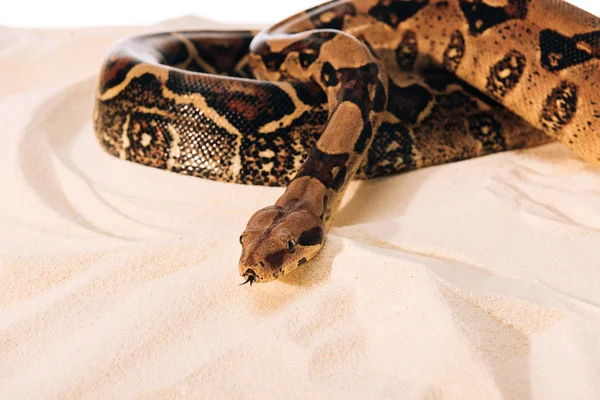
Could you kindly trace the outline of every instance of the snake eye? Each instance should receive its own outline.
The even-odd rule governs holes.
[[[295,251],[295,246],[296,244],[294,240],[289,240],[287,244],[287,251],[290,253],[294,253]]]
[[[239,240],[240,244],[242,244],[242,241],[243,235],[240,235]]]

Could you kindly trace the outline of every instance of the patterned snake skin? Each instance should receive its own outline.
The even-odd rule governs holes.
[[[307,262],[319,252],[349,182],[354,178],[371,178],[558,140],[589,162],[600,163],[600,19],[559,0],[335,0],[305,11],[263,31],[191,32],[160,33],[126,39],[111,48],[100,75],[94,119],[96,135],[104,150],[117,157],[157,168],[219,181],[288,187],[275,205],[262,209],[252,216],[240,240],[243,248],[238,270],[248,283],[271,281]]]

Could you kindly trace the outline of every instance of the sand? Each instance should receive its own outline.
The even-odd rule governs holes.
[[[353,183],[321,255],[306,267],[272,284],[238,287],[239,236],[252,212],[275,201],[283,189],[225,184],[178,175],[122,161],[104,154],[95,141],[91,124],[93,91],[99,66],[108,44],[128,34],[179,27],[215,27],[206,21],[188,18],[144,28],[57,30],[25,30],[0,28],[0,185],[0,399],[57,398],[278,398],[537,399],[598,399],[600,387],[600,168],[585,164],[559,144],[489,156],[374,181]]]

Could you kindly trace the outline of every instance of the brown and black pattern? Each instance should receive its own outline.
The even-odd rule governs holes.
[[[492,113],[487,111],[471,115],[467,118],[468,128],[471,136],[482,144],[483,152],[487,154],[506,150],[505,136],[502,132],[501,124]]]
[[[132,80],[127,91],[120,92],[117,96],[98,105],[99,118],[95,121],[96,129],[102,126],[101,144],[113,155],[140,162],[153,167],[214,180],[234,180],[230,169],[236,152],[236,136],[217,126],[199,110],[190,104],[179,104],[162,96],[164,84],[152,74],[145,74]],[[121,150],[122,154],[115,148],[114,143],[122,143],[124,132],[127,139]],[[174,140],[179,140],[176,155],[171,150]],[[162,115],[152,112],[146,110],[160,110]]]
[[[520,52],[513,49],[506,54],[503,58],[490,68],[486,88],[490,94],[496,98],[502,98],[516,86],[521,78],[526,64],[526,57]]]
[[[369,88],[378,83],[378,67],[373,62],[357,68],[341,68],[332,72],[326,73],[331,77],[325,79],[329,81],[324,83],[330,87],[334,81],[340,83],[341,87],[337,98],[340,102],[349,101],[369,111],[374,107],[365,105],[365,99],[369,99]],[[324,69],[328,66],[332,69],[331,64],[325,64]]]
[[[400,87],[391,81],[389,85],[390,99],[387,106],[387,111],[395,115],[400,120],[406,123],[411,124],[416,123],[419,117],[429,105],[433,98],[431,91],[421,85],[415,84],[405,87]]]
[[[242,164],[239,177],[239,183],[257,185],[280,186],[287,186],[298,172],[298,166],[303,164],[308,155],[304,150],[314,147],[327,120],[327,111],[323,109],[305,113],[294,121],[292,125],[282,127],[270,133],[262,134],[251,132],[244,135],[241,142],[240,153]]]
[[[248,133],[257,131],[265,124],[276,121],[293,112],[295,108],[292,101],[287,93],[273,84],[266,82],[259,85],[241,86],[235,80],[229,79],[216,80],[207,78],[187,75],[175,70],[169,72],[169,78],[165,86],[174,93],[183,96],[197,93],[202,90],[206,90],[205,100],[208,106],[214,109],[221,115],[228,115],[230,123],[239,130]]]
[[[128,158],[132,158],[136,156],[141,156],[145,158],[150,166],[158,168],[166,168],[169,157],[169,153],[158,151],[156,149],[170,148],[174,138],[167,128],[169,122],[167,118],[155,118],[148,120],[145,114],[133,111],[129,116],[129,125],[126,132],[127,138],[130,144],[125,150]]]
[[[349,16],[356,16],[356,9],[353,3],[347,2],[336,3],[332,2],[329,7],[320,5],[312,8],[305,11],[315,28],[322,29],[329,29],[342,30],[343,28],[345,18]]]
[[[150,36],[149,40],[151,41],[152,45],[160,54],[162,63],[169,66],[180,66],[190,60],[193,56],[188,50],[184,42],[183,42],[173,35],[169,33],[158,33]]]
[[[367,179],[390,175],[394,173],[412,170],[416,168],[414,142],[410,128],[410,125],[403,123],[394,123],[384,121],[380,126],[378,134],[374,139],[364,163],[357,174],[357,178],[362,179]]]
[[[297,41],[278,52],[273,52],[267,42],[252,47],[252,51],[259,55],[267,69],[270,72],[280,71],[283,63],[287,56],[292,53],[297,53],[300,62],[303,68],[309,67],[319,56],[322,44],[333,39],[337,35],[331,31],[317,31]]]
[[[361,109],[363,126],[362,131],[354,145],[354,152],[361,154],[365,151],[373,136],[373,128],[369,117],[370,111],[381,112],[385,104],[385,90],[378,77],[379,67],[374,63],[369,63],[358,68],[342,68],[335,70],[331,64],[326,62],[323,66],[321,72],[321,79],[325,87],[334,87],[339,85],[339,89],[337,101],[341,103],[346,102],[350,102],[355,104]],[[371,97],[370,93],[373,88],[373,94],[372,101],[367,101]],[[338,183],[339,189],[346,179]]]
[[[527,16],[528,5],[532,0],[508,0],[508,4],[502,7],[489,5],[481,0],[461,0],[460,5],[469,25],[469,32],[476,36],[495,26],[506,22],[513,19],[523,19]]]
[[[366,159],[357,175],[360,180],[389,175],[398,171],[409,171],[414,169],[471,158],[502,151],[545,143],[549,140],[547,136],[507,110],[503,109],[501,105],[484,97],[481,93],[459,81],[444,70],[422,71],[423,75],[418,87],[431,93],[427,106],[428,112],[422,113],[422,118],[414,123],[404,122],[394,122],[398,119],[390,110],[398,99],[395,91],[391,89],[387,115],[372,143]],[[394,80],[415,80],[415,74],[404,74]]]
[[[166,32],[141,36],[121,42],[110,50],[99,77],[94,125],[99,142],[109,154],[156,168],[225,182],[288,187],[276,203],[253,214],[241,238],[240,274],[250,283],[274,280],[311,260],[320,250],[351,179],[371,178],[538,144],[557,138],[587,160],[600,162],[600,136],[596,130],[600,119],[599,64],[600,20],[558,0],[332,0],[264,30],[260,33],[245,31]],[[542,18],[544,6],[552,18]]]
[[[190,33],[189,40],[195,48],[199,56],[215,69],[218,74],[233,76],[239,75],[235,68],[249,52],[249,45],[254,36],[250,31],[237,31],[229,34],[220,32],[211,32],[199,34]]]
[[[117,53],[113,57],[108,59],[105,63],[100,74],[99,85],[99,90],[102,94],[107,90],[123,82],[125,79],[129,71],[141,61],[137,59],[125,54],[122,55]]]
[[[312,78],[310,81],[299,84],[293,83],[295,91],[299,99],[305,104],[312,104],[315,109],[320,109],[323,104],[327,102],[327,97],[321,86]]]
[[[412,71],[415,65],[416,60],[418,53],[418,46],[417,37],[415,32],[411,30],[404,31],[404,33],[401,41],[397,48],[395,53],[398,66],[401,71]]]
[[[369,15],[386,24],[394,28],[395,28],[401,23],[412,17],[422,9],[429,4],[429,0],[398,1],[386,0],[380,0],[377,4],[368,11]]]
[[[332,32],[325,31],[321,32],[316,32],[286,47],[281,53],[286,55],[290,53],[298,53],[299,60],[303,68],[307,68],[319,57],[321,46],[326,42],[332,39],[336,35]]]
[[[574,83],[566,81],[562,81],[558,87],[554,88],[547,98],[544,105],[541,117],[541,124],[551,131],[556,132],[560,130],[571,121],[577,111],[578,95],[578,88]]]
[[[450,37],[450,41],[444,52],[443,57],[443,64],[444,68],[450,72],[455,72],[460,64],[464,56],[465,48],[465,42],[464,38],[462,34],[459,30],[455,30]]]
[[[346,169],[345,167],[349,157],[348,153],[332,154],[326,153],[314,147],[310,155],[302,167],[298,172],[297,177],[309,176],[319,180],[326,188],[332,188],[336,185],[339,185],[340,178],[344,178]]]
[[[569,67],[587,62],[591,60],[600,58],[600,30],[584,34],[575,35],[572,37],[566,37],[551,29],[545,29],[540,32],[539,40],[540,42],[541,60],[542,66],[546,69],[553,72],[562,70]]]

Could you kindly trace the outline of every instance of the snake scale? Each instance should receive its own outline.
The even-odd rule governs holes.
[[[242,249],[238,273],[250,283],[271,281],[301,266],[318,253],[351,179],[367,179],[512,149],[530,147],[558,139],[587,162],[600,163],[600,19],[559,0],[334,0],[300,13],[262,31],[186,31],[151,34],[125,39],[110,48],[99,78],[94,117],[95,132],[102,147],[111,155],[149,166],[217,181],[288,187],[275,204],[254,213],[240,238]]]

